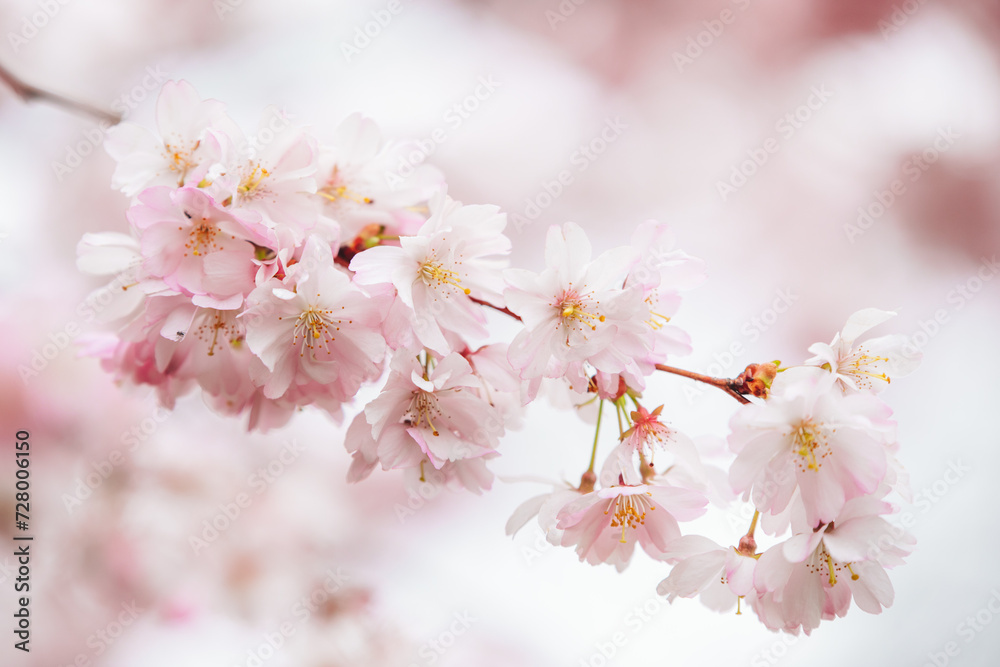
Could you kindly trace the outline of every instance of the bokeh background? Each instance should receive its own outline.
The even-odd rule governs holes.
[[[443,665],[996,665],[1000,653],[1000,573],[1000,505],[996,498],[1000,267],[992,262],[1000,244],[1000,7],[995,0],[886,0],[526,1],[2,0],[0,62],[30,82],[100,105],[128,109],[128,119],[151,124],[155,93],[163,78],[185,78],[251,128],[265,105],[276,104],[322,136],[353,110],[366,112],[393,138],[444,137],[428,160],[444,170],[453,196],[468,203],[496,203],[511,215],[515,265],[538,268],[545,228],[571,219],[587,228],[598,248],[622,244],[638,222],[652,217],[672,224],[683,248],[708,262],[710,281],[687,296],[676,322],[691,332],[696,351],[678,365],[732,377],[752,360],[802,361],[809,343],[829,340],[853,311],[871,306],[900,311],[881,331],[906,333],[926,356],[919,372],[888,389],[915,497],[899,511],[920,541],[908,564],[892,573],[896,603],[879,617],[853,611],[802,639],[768,633],[752,614],[716,616],[692,600],[666,605],[654,593],[667,568],[639,554],[624,574],[579,563],[571,550],[549,547],[534,524],[511,540],[502,527],[516,505],[545,488],[515,478],[579,479],[593,429],[570,411],[540,403],[530,408],[523,428],[507,434],[495,470],[505,478],[486,494],[408,496],[398,474],[376,474],[360,486],[346,486],[342,427],[308,410],[268,436],[245,434],[242,424],[215,416],[193,395],[168,414],[145,393],[116,388],[93,359],[79,358],[70,332],[89,327],[76,308],[97,283],[75,271],[75,244],[85,231],[124,231],[126,199],[108,186],[113,164],[99,146],[104,131],[94,121],[0,91],[0,429],[5,454],[0,462],[0,664],[36,666]],[[13,437],[29,429],[32,443],[32,651],[13,651]],[[733,401],[673,377],[656,379],[647,395],[661,397],[672,423],[699,438],[710,455],[725,432]],[[252,499],[216,538],[204,528],[241,494]],[[710,520],[722,535],[745,531],[746,517],[737,507]],[[19,374],[47,344],[59,347],[36,376]],[[513,330],[498,317],[498,338]]]

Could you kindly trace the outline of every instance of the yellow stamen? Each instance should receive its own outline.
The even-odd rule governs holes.
[[[370,204],[375,203],[373,199],[369,197],[359,195],[351,191],[345,186],[329,186],[322,189],[316,193],[332,202],[335,202],[340,199],[346,199],[359,204]]]
[[[620,543],[627,544],[626,533],[626,528],[635,529],[640,525],[644,525],[646,513],[645,499],[638,495],[618,495],[612,501],[614,511],[610,525],[612,528],[621,527]],[[610,505],[603,513],[608,514],[613,507]],[[654,510],[655,506],[650,505],[649,509]],[[646,495],[651,497],[652,493],[646,492]]]
[[[441,264],[435,263],[432,261],[427,261],[421,265],[420,272],[420,276],[426,285],[433,286],[436,282],[437,286],[450,285],[460,290],[467,295],[471,293],[470,289],[466,288],[461,285],[461,279],[456,271],[443,268]]]
[[[258,164],[254,166],[253,170],[248,176],[244,178],[240,185],[238,186],[238,190],[245,195],[250,195],[259,187],[264,178],[269,176],[270,172]]]

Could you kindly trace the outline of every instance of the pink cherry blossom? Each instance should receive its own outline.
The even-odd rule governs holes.
[[[516,508],[505,525],[505,533],[514,537],[532,518],[536,519],[548,542],[557,546],[562,542],[563,531],[557,527],[559,512],[568,504],[581,497],[582,492],[578,489],[564,484],[552,484],[554,490],[528,499]]]
[[[849,501],[835,521],[801,532],[770,548],[760,557],[754,576],[754,586],[760,596],[752,604],[763,622],[770,628],[796,632],[800,628],[808,634],[823,620],[846,615],[852,599],[866,613],[878,614],[893,603],[894,593],[885,568],[900,564],[914,541],[904,532],[894,530],[882,516],[891,511],[891,506],[870,495]]]
[[[867,340],[863,343],[857,343],[857,338],[872,328],[894,317],[897,313],[869,308],[854,313],[829,345],[821,343],[814,344],[808,348],[815,355],[804,363],[812,365],[821,366],[831,371],[845,391],[851,390],[878,393],[885,389],[893,377],[902,377],[912,372],[918,367],[923,354],[912,347],[905,335],[889,335]]]
[[[415,236],[401,237],[399,246],[377,246],[359,253],[351,260],[350,267],[355,273],[354,280],[361,285],[391,284],[397,292],[399,301],[405,308],[417,342],[442,355],[453,350],[445,332],[453,332],[464,338],[484,338],[487,334],[482,308],[472,300],[477,299],[498,306],[503,304],[501,270],[505,265],[511,242],[502,234],[507,218],[494,206],[465,205],[442,196],[431,202],[431,216]]]
[[[653,349],[646,360],[646,364],[665,363],[669,356],[684,355],[691,351],[690,338],[686,332],[671,323],[680,306],[681,300],[680,292],[692,289],[702,283],[706,277],[705,262],[675,248],[675,239],[668,225],[651,220],[638,225],[632,237],[632,246],[639,255],[639,260],[629,273],[625,286],[635,285],[642,288],[645,301],[651,317],[647,322],[654,332]]]
[[[754,554],[742,552],[734,547],[723,547],[708,538],[697,535],[687,535],[671,543],[663,559],[676,563],[668,576],[657,586],[657,592],[672,601],[676,597],[690,598],[698,596],[707,607],[716,611],[727,611],[738,604],[738,599],[748,595],[754,595],[753,579],[757,561]]]
[[[561,546],[575,546],[580,559],[591,564],[611,563],[621,572],[630,562],[637,542],[649,554],[656,557],[666,552],[670,543],[681,537],[678,521],[692,520],[704,513],[707,499],[696,492],[674,487],[643,485],[615,486],[590,492],[564,506],[558,513],[557,528],[563,531]]]
[[[318,194],[326,201],[322,211],[341,227],[345,239],[355,238],[366,225],[374,223],[385,227],[388,235],[411,235],[426,220],[416,209],[444,188],[443,176],[437,168],[424,164],[412,166],[409,157],[417,148],[409,143],[387,143],[374,120],[355,113],[344,120],[334,131],[332,142],[319,148]]]
[[[263,387],[266,398],[279,398],[293,386],[314,386],[340,401],[346,401],[355,395],[362,384],[380,377],[386,344],[378,330],[387,304],[382,300],[368,297],[354,286],[344,271],[334,266],[330,246],[316,237],[309,237],[301,260],[284,282],[273,278],[254,290],[248,298],[248,307],[241,317],[245,323],[247,343],[263,364],[255,383]]]
[[[251,141],[238,134],[227,143],[229,150],[220,155],[221,173],[214,177],[209,188],[217,200],[225,202],[235,209],[255,212],[276,235],[281,246],[301,244],[307,232],[316,225],[319,215],[319,201],[316,197],[317,140],[302,129],[293,125],[276,109],[270,108],[265,113],[256,137]],[[278,118],[281,122],[276,131],[271,129],[272,120]]]
[[[196,305],[226,309],[240,307],[245,294],[253,289],[256,267],[253,262],[255,255],[255,244],[263,246],[273,242],[273,238],[253,214],[237,216],[219,206],[207,194],[196,188],[171,189],[166,187],[145,189],[139,196],[139,202],[128,211],[128,219],[138,231],[143,255],[143,270],[161,279],[172,289],[194,296]]]
[[[730,471],[730,480],[735,490],[751,500],[760,512],[778,513],[786,508],[798,488],[808,522],[813,526],[834,520],[848,499],[874,492],[886,474],[888,454],[895,422],[890,419],[891,410],[876,397],[863,394],[844,396],[829,373],[818,371],[801,374],[799,380],[783,384],[777,382],[767,403],[744,405],[731,419],[730,446],[737,456]]]
[[[225,107],[221,102],[201,99],[191,84],[185,81],[172,81],[164,84],[158,99],[156,112],[159,136],[134,123],[122,122],[108,130],[104,148],[118,163],[112,179],[112,186],[129,196],[134,196],[144,189],[153,186],[180,186],[199,183],[212,167],[211,156],[221,153],[220,138],[238,130],[233,122],[225,113]]]
[[[653,347],[652,329],[645,323],[650,317],[641,286],[624,287],[628,273],[637,260],[637,253],[629,246],[612,249],[592,260],[591,245],[582,229],[571,222],[560,227],[551,227],[547,235],[545,253],[547,268],[540,274],[521,269],[511,269],[504,273],[509,287],[504,292],[508,307],[522,319],[525,327],[511,342],[509,355],[512,365],[520,370],[522,378],[533,381],[533,393],[537,391],[537,380],[543,377],[566,377],[579,392],[585,389],[589,380],[585,364],[606,376],[603,388],[606,393],[617,392],[620,373],[631,387],[642,388],[643,378],[637,359],[645,357]]]
[[[81,271],[95,275],[114,276],[110,283],[92,292],[85,301],[94,313],[95,318],[102,322],[112,322],[118,320],[129,320],[136,316],[143,305],[146,295],[170,291],[163,281],[147,274],[142,268],[143,260],[138,240],[129,235],[113,232],[85,234],[77,246],[77,266]]]
[[[487,456],[494,452],[504,431],[503,416],[478,394],[480,384],[469,364],[460,354],[453,353],[436,362],[429,372],[411,355],[394,357],[390,375],[380,395],[369,403],[352,423],[344,441],[353,458],[349,479],[356,481],[367,476],[379,462],[385,470],[400,468],[421,468],[421,475],[430,468],[443,470],[448,463]]]

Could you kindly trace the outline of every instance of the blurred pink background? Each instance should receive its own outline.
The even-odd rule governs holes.
[[[128,119],[150,124],[156,91],[164,79],[189,79],[203,96],[226,101],[234,118],[250,127],[266,104],[277,104],[322,136],[353,110],[371,115],[392,138],[445,136],[428,160],[444,170],[453,196],[468,203],[496,203],[511,215],[514,265],[538,268],[545,228],[571,219],[588,229],[597,247],[625,243],[635,225],[649,217],[672,223],[683,249],[709,263],[709,282],[686,296],[678,322],[692,334],[696,351],[679,366],[732,377],[753,360],[802,361],[811,342],[828,341],[852,311],[869,306],[900,311],[888,329],[907,334],[926,355],[920,371],[885,394],[900,420],[901,454],[916,494],[908,512],[919,544],[906,566],[892,572],[896,603],[880,617],[854,611],[803,639],[769,633],[751,614],[719,616],[686,599],[669,606],[654,594],[666,566],[640,557],[623,573],[579,563],[571,550],[550,548],[534,524],[511,540],[502,529],[509,514],[537,485],[499,481],[487,495],[406,496],[400,476],[383,473],[348,488],[342,428],[307,410],[276,433],[247,436],[238,422],[214,416],[195,395],[167,414],[146,394],[117,388],[92,359],[79,359],[64,335],[68,324],[90,329],[76,308],[99,282],[76,272],[74,247],[85,231],[124,231],[126,199],[109,187],[113,163],[99,146],[103,132],[95,122],[43,104],[26,105],[0,88],[0,303],[4,312],[0,422],[8,448],[0,467],[0,509],[13,515],[13,433],[29,429],[32,443],[32,652],[12,649],[14,559],[0,554],[0,662],[5,665],[358,665],[758,665],[929,664],[955,641],[948,665],[993,665],[1000,654],[1000,624],[988,606],[1000,593],[996,559],[1000,513],[988,472],[996,467],[1000,308],[995,254],[1000,248],[1000,6],[993,1],[721,0],[699,3],[589,0],[388,2],[209,0],[7,0],[0,9],[0,62],[26,80],[98,105],[128,110]],[[507,434],[495,469],[500,476],[576,476],[593,430],[572,414],[538,403],[521,430]],[[652,383],[676,425],[693,435],[725,435],[732,400],[668,376]],[[253,500],[213,539],[205,528],[243,492]],[[50,343],[59,349],[34,377],[17,372]],[[959,624],[978,614],[979,632],[960,633]],[[2,519],[0,541],[11,545],[12,520]],[[609,659],[603,655],[616,632],[626,637]],[[714,514],[717,527],[744,519]],[[513,330],[497,318],[498,337]]]

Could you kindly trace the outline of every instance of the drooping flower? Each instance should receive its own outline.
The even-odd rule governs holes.
[[[885,568],[900,564],[914,542],[905,532],[893,529],[882,516],[892,510],[890,506],[874,496],[865,496],[848,502],[836,520],[813,529],[800,524],[792,529],[805,530],[770,548],[759,559],[754,576],[754,585],[759,597],[750,601],[760,618],[769,628],[797,632],[800,628],[808,634],[823,620],[845,615],[852,600],[864,612],[878,614],[893,603],[894,593]]]
[[[505,525],[505,531],[507,535],[514,536],[533,518],[537,517],[537,521],[548,542],[556,546],[561,545],[563,531],[557,527],[559,512],[567,505],[580,497],[583,492],[579,489],[567,485],[553,484],[553,491],[529,498],[516,508]]]
[[[753,581],[757,559],[752,549],[742,551],[735,547],[723,547],[708,538],[698,535],[687,535],[670,544],[664,559],[676,563],[668,576],[657,586],[657,592],[672,601],[675,597],[691,598],[698,596],[707,607],[716,611],[726,611],[737,605],[740,598],[755,595]]]
[[[651,556],[658,557],[666,552],[670,543],[681,537],[678,521],[692,520],[704,513],[707,499],[699,493],[681,488],[640,484],[632,486],[624,485],[609,487],[587,493],[567,504],[558,513],[556,527],[563,531],[561,546],[575,546],[580,559],[591,564],[611,563],[621,572],[630,562],[637,542]]]
[[[897,313],[868,307],[851,315],[843,329],[835,335],[830,344],[816,343],[808,348],[815,356],[807,360],[806,364],[820,366],[832,372],[845,391],[852,390],[878,394],[887,387],[893,378],[907,375],[917,369],[923,354],[909,345],[905,335],[888,335],[858,343],[857,339],[870,329],[894,317]]]
[[[397,355],[392,359],[392,371],[380,395],[371,401],[352,423],[345,438],[345,444],[353,459],[349,477],[352,482],[364,479],[379,462],[384,470],[430,467],[442,471],[447,464],[492,455],[504,430],[503,416],[478,394],[479,382],[467,361],[459,354],[453,353],[437,361],[431,370],[420,364],[414,355]]]
[[[886,474],[889,446],[893,443],[895,422],[890,419],[891,410],[876,397],[864,394],[844,396],[829,373],[818,371],[798,373],[798,380],[781,383],[785,378],[780,376],[767,403],[743,405],[731,420],[730,448],[738,455],[730,470],[730,480],[735,490],[751,500],[760,512],[779,513],[787,507],[795,491],[799,489],[807,520],[814,526],[834,520],[849,499],[874,492]]]

